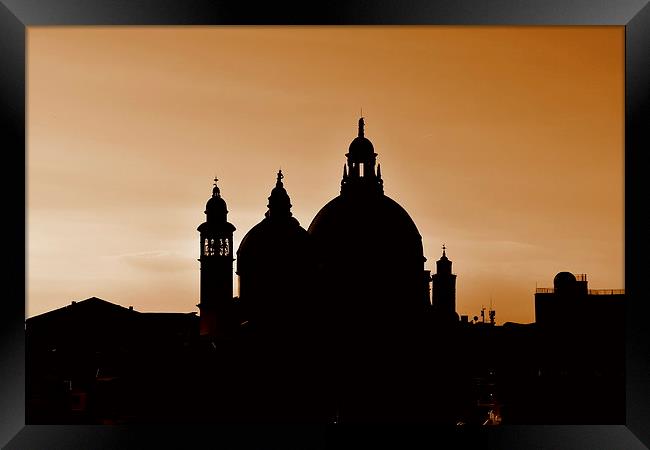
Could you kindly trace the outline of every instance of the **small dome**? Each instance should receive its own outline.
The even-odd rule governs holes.
[[[205,214],[209,222],[225,222],[228,213],[226,204],[225,200],[221,197],[219,188],[217,185],[217,178],[215,177],[213,189],[212,196],[206,204]]]
[[[358,136],[351,143],[349,147],[349,154],[354,158],[365,159],[374,156],[374,149],[373,145],[370,140],[364,137]]]
[[[575,285],[577,281],[576,277],[572,273],[564,271],[565,272],[559,272],[554,278],[554,289],[562,289],[571,286]]]
[[[221,197],[219,189],[217,185],[217,180],[215,177],[212,197],[207,201],[204,213],[206,214],[206,222],[203,223],[197,228],[200,233],[210,233],[221,232],[232,233],[235,229],[235,227],[227,221],[227,214],[228,212],[225,200]]]
[[[205,213],[208,214],[215,214],[216,216],[227,213],[227,207],[226,203],[224,199],[220,197],[211,197],[206,204],[206,208]]]

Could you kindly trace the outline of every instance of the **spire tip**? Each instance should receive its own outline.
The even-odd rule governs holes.
[[[215,176],[213,182],[213,197],[220,197],[220,190],[217,184],[218,180],[219,181],[216,175]]]

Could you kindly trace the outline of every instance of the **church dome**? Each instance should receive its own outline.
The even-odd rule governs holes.
[[[380,168],[375,169],[375,155],[372,143],[365,137],[363,116],[358,123],[358,135],[349,146],[348,163],[344,168],[341,194],[325,205],[317,214],[308,229],[310,235],[319,241],[326,254],[329,248],[343,251],[341,245],[351,245],[350,249],[363,249],[371,254],[378,252],[383,255],[394,254],[419,254],[416,259],[420,264],[423,260],[423,254],[421,237],[415,224],[407,212],[396,202],[384,194]],[[354,170],[359,163],[366,163],[364,174]]]
[[[319,276],[328,283],[323,286],[321,296],[323,301],[337,303],[336,309],[344,314],[354,318],[369,312],[384,314],[422,310],[426,302],[425,286],[423,282],[424,255],[421,235],[409,214],[395,201],[384,194],[380,168],[376,163],[376,155],[370,141],[364,137],[364,120],[359,118],[359,134],[352,142],[344,168],[340,195],[329,202],[319,211],[308,228],[308,232],[312,239]]]
[[[326,204],[317,214],[310,225],[308,230],[309,234],[317,238],[327,239],[335,236],[339,238],[348,235],[357,240],[361,237],[376,238],[375,245],[387,238],[392,239],[399,236],[399,240],[404,244],[410,243],[421,249],[421,237],[415,224],[407,212],[396,202],[386,195],[375,196],[375,197],[360,199],[356,197],[338,196]]]
[[[389,259],[396,262],[403,257],[421,264],[424,260],[421,236],[415,224],[407,212],[396,202],[387,196],[381,195],[368,198],[361,198],[350,196],[339,196],[327,203],[317,214],[307,230],[323,253],[350,257],[350,253],[361,256],[373,265]]]
[[[239,295],[243,313],[248,323],[249,332],[258,333],[267,337],[290,334],[300,321],[306,310],[303,301],[307,296],[307,290],[312,287],[310,282],[311,270],[311,254],[310,237],[307,232],[292,215],[290,199],[282,183],[283,176],[280,170],[274,189],[269,197],[268,210],[263,220],[252,228],[244,237],[237,251],[237,274],[239,278]]]
[[[254,265],[262,268],[267,264],[276,262],[295,256],[296,248],[305,247],[308,236],[307,231],[301,227],[298,220],[292,216],[290,198],[283,185],[282,180],[283,176],[281,171],[279,171],[276,185],[271,192],[267,211],[263,220],[252,228],[243,238],[238,249],[237,269],[238,273]]]
[[[288,243],[305,240],[308,238],[306,230],[300,226],[299,221],[292,217],[287,218],[280,220],[271,220],[266,216],[262,221],[249,230],[242,240],[237,252],[238,256],[238,271],[241,270],[241,265],[251,261],[259,262],[259,255],[264,255],[266,260],[274,255],[279,259],[287,252],[286,247]]]

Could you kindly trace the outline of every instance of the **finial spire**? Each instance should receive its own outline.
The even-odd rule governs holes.
[[[358,136],[360,137],[364,137],[364,125],[365,125],[363,116],[361,116],[358,123]]]
[[[214,179],[213,188],[213,197],[220,197],[220,190],[217,184],[218,180],[217,176],[215,175]]]
[[[443,250],[443,255],[441,256],[446,256],[445,249],[446,251],[446,247],[444,243],[443,244],[442,248]]]
[[[281,169],[280,168],[277,175],[276,186],[277,187],[283,187],[283,184],[281,180],[285,177],[284,176]]]

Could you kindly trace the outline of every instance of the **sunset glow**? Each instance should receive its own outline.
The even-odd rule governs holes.
[[[434,270],[444,242],[457,276],[457,312],[473,316],[492,301],[497,321],[534,322],[534,287],[552,286],[553,275],[561,271],[588,274],[590,289],[624,288],[624,27],[32,27],[28,28],[27,197],[27,316],[32,316],[93,296],[142,311],[196,311],[199,298],[199,226],[216,174],[235,230],[234,249],[248,230],[262,219],[278,168],[282,168],[294,215],[306,229],[320,208],[339,193],[345,152],[355,135],[362,107],[367,135],[379,156],[386,194],[406,208],[422,235],[427,269]]]

